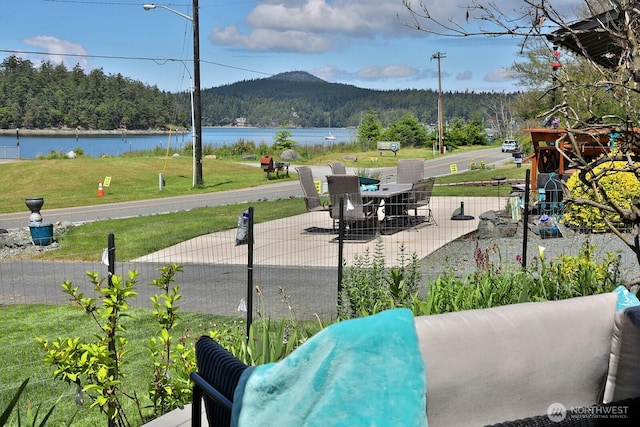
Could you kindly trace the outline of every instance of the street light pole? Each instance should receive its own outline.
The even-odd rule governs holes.
[[[202,127],[200,69],[199,34],[199,9],[198,0],[193,0],[193,16],[187,15],[163,5],[149,4],[142,5],[145,10],[151,10],[157,8],[162,8],[178,15],[192,22],[193,32],[194,85],[192,107],[192,116],[194,131],[193,137],[194,163],[194,186],[203,186],[202,159]]]

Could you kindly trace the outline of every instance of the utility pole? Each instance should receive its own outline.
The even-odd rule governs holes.
[[[438,138],[441,155],[444,153],[443,128],[443,105],[442,96],[441,73],[441,59],[445,58],[447,54],[440,52],[436,52],[431,56],[431,60],[437,59],[438,63]]]
[[[194,150],[195,156],[195,186],[203,186],[202,155],[202,113],[200,71],[199,24],[199,9],[198,0],[193,0],[193,17],[192,22],[193,26],[194,62],[194,105],[195,133]]]

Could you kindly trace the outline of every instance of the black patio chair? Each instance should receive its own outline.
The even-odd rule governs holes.
[[[192,409],[192,426],[201,427],[202,401],[204,398],[207,420],[210,427],[229,427],[231,422],[231,411],[234,393],[241,375],[248,366],[235,357],[211,338],[207,336],[201,336],[196,343],[196,357],[198,372],[190,375],[194,383]]]

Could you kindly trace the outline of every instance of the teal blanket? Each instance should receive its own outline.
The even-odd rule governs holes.
[[[426,387],[425,368],[418,345],[413,316],[409,309],[395,309],[364,318],[350,320],[333,324],[311,338],[282,361],[245,370],[236,389],[232,414],[232,426],[276,426],[280,427],[321,426],[426,426]]]

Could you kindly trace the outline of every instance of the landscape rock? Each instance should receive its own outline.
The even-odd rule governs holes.
[[[513,220],[505,215],[495,211],[489,211],[480,215],[479,220],[480,218],[477,231],[477,237],[480,239],[505,238],[514,237],[518,230],[518,222]]]
[[[282,160],[287,161],[299,160],[301,159],[301,155],[296,151],[292,149],[287,149],[282,152],[280,156]]]

